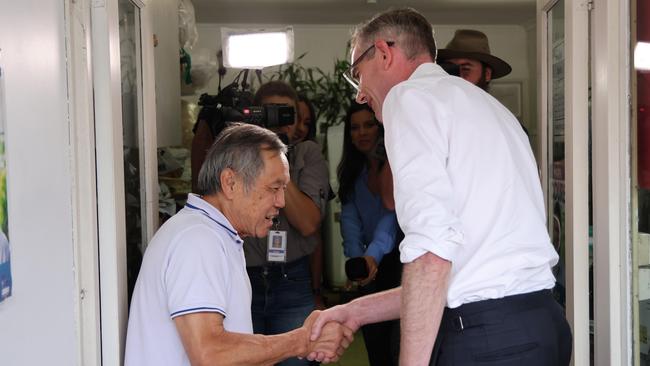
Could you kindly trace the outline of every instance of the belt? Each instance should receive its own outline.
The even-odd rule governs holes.
[[[284,274],[289,271],[297,267],[308,265],[309,256],[304,256],[300,258],[291,262],[285,263],[281,262],[275,263],[268,263],[262,266],[253,266],[247,267],[247,272],[254,274],[258,274],[260,273],[265,275],[270,274]]]
[[[440,330],[446,332],[460,332],[466,329],[483,325],[494,324],[500,323],[506,314],[538,307],[542,306],[550,300],[555,301],[550,290],[546,289],[538,291],[524,294],[513,295],[498,299],[491,299],[464,304],[456,308],[445,308],[441,323]]]

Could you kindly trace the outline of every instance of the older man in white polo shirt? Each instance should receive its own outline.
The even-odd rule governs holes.
[[[248,365],[271,364],[290,357],[302,357],[313,351],[325,352],[327,360],[336,360],[352,339],[351,331],[334,323],[318,341],[310,342],[308,333],[313,316],[308,319],[303,327],[281,335],[265,336],[252,334],[251,305],[251,288],[245,265],[242,236],[265,237],[284,203],[284,191],[289,180],[289,173],[285,147],[273,132],[251,125],[236,125],[225,130],[209,151],[199,175],[198,185],[204,196],[190,194],[185,208],[165,223],[156,234],[147,248],[133,296],[128,327],[125,366],[165,365],[242,364]]]

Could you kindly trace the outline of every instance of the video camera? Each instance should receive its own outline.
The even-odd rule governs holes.
[[[269,104],[262,106],[253,106],[253,94],[245,87],[239,85],[237,77],[234,82],[224,88],[216,95],[210,95],[205,93],[200,96],[198,104],[202,107],[197,118],[197,122],[203,120],[207,123],[211,130],[212,136],[216,138],[222,130],[226,127],[228,123],[239,122],[253,124],[270,129],[293,124],[295,121],[295,111],[294,107],[282,104]]]

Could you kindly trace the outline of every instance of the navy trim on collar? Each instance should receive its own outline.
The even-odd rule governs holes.
[[[232,230],[228,227],[222,223],[218,221],[212,217],[210,215],[207,211],[201,208],[195,206],[189,203],[186,203],[185,207],[192,209],[194,209],[200,211],[207,217],[214,222],[226,230],[232,235],[238,237],[238,233]]]

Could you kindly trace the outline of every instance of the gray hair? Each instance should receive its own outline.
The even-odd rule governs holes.
[[[208,151],[204,162],[199,172],[197,184],[198,193],[208,195],[217,193],[222,191],[221,180],[221,173],[226,169],[231,169],[242,177],[246,193],[250,190],[264,167],[264,161],[261,153],[263,150],[286,154],[287,149],[277,135],[270,131],[261,127],[249,124],[235,123],[223,130]]]
[[[428,53],[434,62],[436,58],[437,50],[432,28],[431,24],[426,19],[426,18],[414,9],[406,7],[391,9],[376,15],[369,20],[357,26],[353,32],[351,44],[353,47],[374,42],[376,38],[381,38],[387,41],[395,41],[404,52],[408,59],[412,59],[424,53]]]

